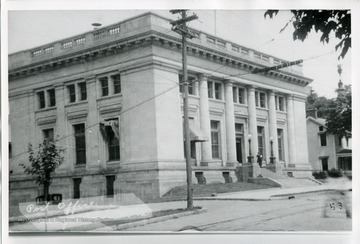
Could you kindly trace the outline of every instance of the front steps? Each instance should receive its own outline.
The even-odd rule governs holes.
[[[260,168],[260,172],[263,178],[269,178],[275,181],[280,184],[281,184],[282,188],[292,188],[301,187],[312,186],[321,185],[321,183],[317,181],[310,178],[300,178],[290,177],[286,176],[281,173],[275,173],[265,168]]]

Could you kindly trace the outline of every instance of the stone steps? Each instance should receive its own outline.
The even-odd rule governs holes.
[[[318,183],[308,178],[299,178],[289,177],[284,175],[280,173],[275,173],[265,168],[261,168],[260,170],[261,174],[264,178],[269,178],[273,180],[274,180],[282,185],[282,188],[291,188],[309,186],[314,186],[319,185]]]

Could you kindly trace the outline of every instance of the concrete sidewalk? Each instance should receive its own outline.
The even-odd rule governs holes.
[[[317,192],[336,190],[337,191],[347,191],[352,189],[351,181],[344,178],[338,179],[332,179],[325,183],[321,185],[309,186],[290,188],[272,188],[264,189],[249,191],[235,192],[218,194],[213,197],[198,197],[193,199],[200,200],[246,200],[250,201],[271,200],[288,199],[289,196],[308,193]]]
[[[127,206],[121,206],[114,208],[71,214],[63,216],[51,217],[45,222],[44,218],[30,223],[23,223],[19,222],[10,226],[10,231],[80,231],[103,230],[103,228],[110,230],[112,226],[121,224],[127,222],[132,219],[133,221],[151,217],[153,212],[181,208],[186,208],[186,203],[184,199],[178,201],[174,201],[153,203]],[[213,197],[194,197],[194,200],[234,200],[257,201],[288,199],[289,197],[313,192],[318,192],[335,190],[346,191],[351,189],[351,181],[339,181],[331,182],[322,185],[291,188],[275,188],[247,191],[227,193],[219,194]]]

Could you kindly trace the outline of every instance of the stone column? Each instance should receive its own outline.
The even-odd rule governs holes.
[[[257,118],[256,114],[255,95],[255,89],[253,86],[249,86],[248,89],[248,102],[249,122],[249,126],[251,138],[251,156],[255,157],[258,151],[258,147],[257,128]],[[250,152],[246,152],[247,154]]]
[[[270,137],[274,138],[273,139],[273,156],[274,156],[276,161],[278,162],[278,148],[277,129],[276,109],[275,104],[275,96],[274,91],[270,91],[268,94],[269,102],[269,127]],[[271,146],[270,149],[271,151]]]
[[[237,162],[236,155],[236,149],[235,118],[234,113],[233,92],[233,87],[231,81],[227,80],[225,82],[225,104],[226,126],[226,131],[227,153],[227,162],[229,165],[233,165]]]
[[[293,95],[288,95],[287,98],[287,121],[288,135],[289,161],[287,165],[290,164],[295,164],[296,156],[296,147],[295,134],[294,115]]]
[[[202,142],[201,145],[201,150],[202,154],[201,163],[202,161],[205,165],[212,160],[211,137],[210,119],[209,110],[208,89],[207,84],[207,80],[208,76],[204,74],[200,76],[199,90],[200,100],[200,122],[201,128],[204,134],[208,137],[208,141]]]

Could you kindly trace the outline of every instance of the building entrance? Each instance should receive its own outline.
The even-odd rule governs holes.
[[[243,163],[243,148],[242,137],[237,137],[236,140],[236,150],[237,160],[239,163]]]

